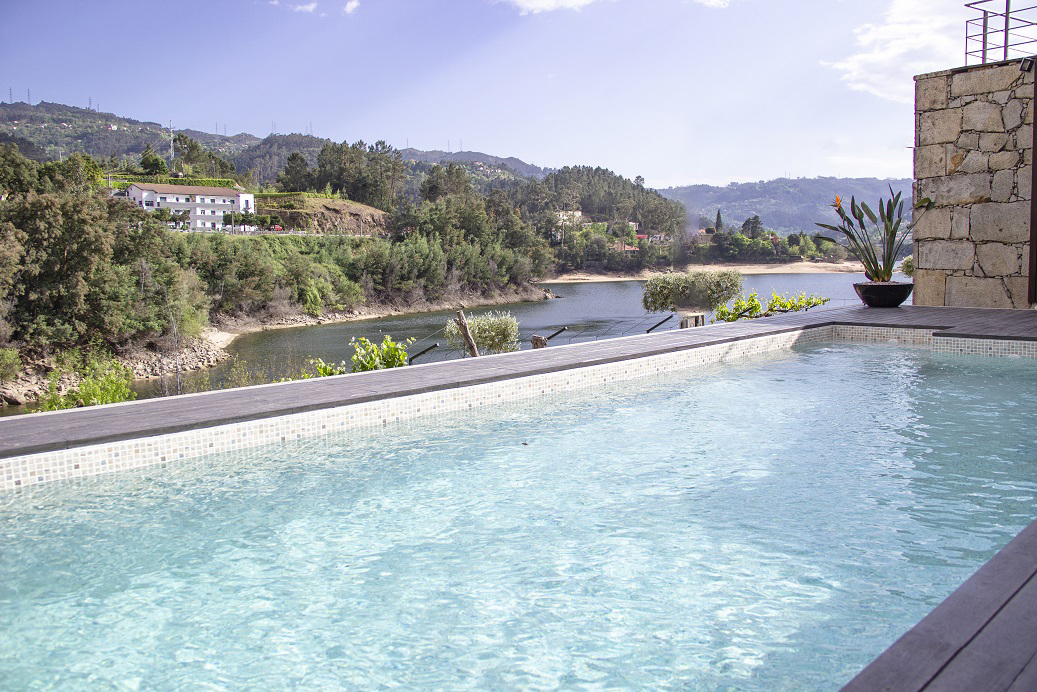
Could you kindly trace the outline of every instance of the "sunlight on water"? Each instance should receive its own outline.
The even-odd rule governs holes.
[[[1028,433],[1037,397],[1037,363],[968,359],[879,346],[833,345],[568,396],[236,454],[218,455],[173,467],[36,487],[0,499],[0,687],[306,688],[391,686],[476,689],[581,687],[790,689],[836,688],[911,626],[1033,518],[1035,453]]]

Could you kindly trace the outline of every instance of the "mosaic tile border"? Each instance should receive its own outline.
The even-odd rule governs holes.
[[[577,390],[789,349],[796,345],[828,341],[883,342],[930,348],[938,352],[999,357],[1014,356],[1037,358],[1037,342],[933,337],[933,330],[832,325],[825,325],[622,361],[512,379],[308,412],[150,437],[23,456],[0,460],[0,492],[43,483],[166,464],[219,452],[244,450],[260,446],[354,429],[379,427],[424,416],[467,410],[497,403],[534,401],[552,393]]]

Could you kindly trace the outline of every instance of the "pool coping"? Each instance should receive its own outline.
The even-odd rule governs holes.
[[[619,362],[764,337],[834,326],[928,330],[933,338],[1019,342],[1037,347],[1037,311],[905,306],[891,309],[840,308],[640,335],[469,359],[431,363],[396,369],[193,394],[94,407],[0,418],[0,459],[58,451],[321,410]]]

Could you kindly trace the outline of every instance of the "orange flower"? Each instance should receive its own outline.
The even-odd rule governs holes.
[[[835,200],[835,202],[833,206],[837,209],[841,209],[841,200],[840,196],[836,195]]]

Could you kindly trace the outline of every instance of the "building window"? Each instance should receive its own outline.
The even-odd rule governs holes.
[[[216,199],[211,197],[210,202],[211,203],[215,204],[216,203]]]
[[[166,197],[161,197],[160,196],[159,201],[164,202],[168,201]]]
[[[152,207],[154,206],[154,202],[152,201],[145,201],[144,204],[147,207]]]
[[[216,227],[216,223],[214,222],[211,223],[211,228],[215,229]]]

